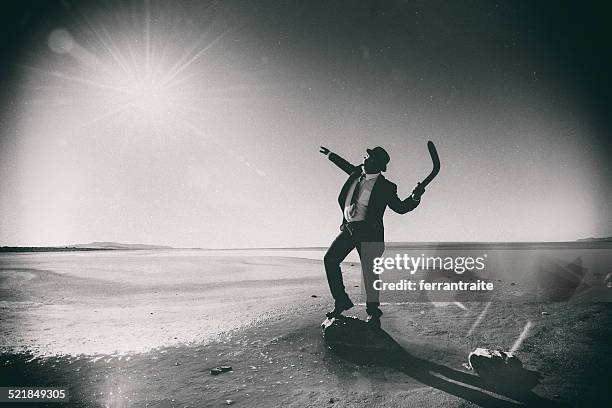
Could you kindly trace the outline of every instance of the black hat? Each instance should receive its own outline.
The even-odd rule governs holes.
[[[387,170],[387,165],[391,159],[386,151],[386,150],[379,146],[378,146],[373,149],[366,149],[366,152],[370,155],[368,156],[372,157],[381,167],[382,172]]]

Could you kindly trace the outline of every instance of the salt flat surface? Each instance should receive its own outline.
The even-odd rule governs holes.
[[[0,346],[3,350],[23,351],[29,350],[36,355],[125,354],[171,345],[207,341],[222,332],[240,327],[269,316],[285,313],[315,292],[320,293],[327,287],[321,261],[300,258],[212,254],[201,251],[105,251],[101,252],[83,252],[0,254],[0,315],[2,319]]]

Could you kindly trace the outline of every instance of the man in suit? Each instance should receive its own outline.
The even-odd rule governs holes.
[[[361,165],[354,165],[322,146],[320,152],[328,157],[332,162],[349,175],[340,192],[338,202],[343,213],[343,218],[339,234],[329,248],[324,257],[324,262],[327,278],[331,293],[335,301],[335,308],[326,315],[330,318],[340,316],[342,312],[354,306],[346,292],[343,282],[340,264],[355,247],[359,254],[362,266],[363,280],[366,292],[366,310],[368,314],[368,322],[376,327],[380,327],[380,318],[382,314],[377,290],[373,287],[375,276],[372,270],[373,259],[382,255],[384,248],[384,237],[383,214],[387,207],[400,214],[408,213],[419,205],[421,196],[424,192],[424,188],[417,186],[408,198],[401,200],[397,194],[397,186],[384,177],[381,172],[386,171],[390,158],[387,152],[381,147],[366,149],[367,155]]]

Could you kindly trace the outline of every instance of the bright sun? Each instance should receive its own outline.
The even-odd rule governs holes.
[[[162,86],[159,80],[145,77],[131,80],[127,79],[122,86],[124,92],[121,93],[125,101],[121,101],[130,105],[147,113],[154,114],[160,114],[169,113],[172,108],[173,95]]]
[[[169,18],[167,9],[144,2],[141,9],[134,9],[129,21],[111,18],[104,6],[96,11],[86,12],[74,11],[74,24],[49,30],[46,47],[52,52],[45,55],[34,64],[22,66],[31,73],[28,80],[30,106],[51,110],[58,106],[64,112],[74,108],[72,117],[74,125],[67,133],[83,135],[95,134],[94,127],[115,126],[124,139],[146,135],[150,138],[167,139],[171,128],[175,134],[195,135],[207,144],[212,142],[260,176],[266,174],[251,163],[247,163],[241,155],[219,138],[213,138],[207,128],[207,115],[225,108],[230,104],[241,103],[246,99],[242,93],[251,95],[261,86],[257,84],[237,83],[233,78],[247,78],[238,65],[229,63],[233,41],[229,33],[239,31],[239,27],[228,25],[216,7],[207,8],[199,17],[179,15]]]

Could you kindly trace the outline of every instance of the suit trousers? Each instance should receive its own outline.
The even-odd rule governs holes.
[[[344,286],[340,264],[353,249],[357,249],[360,258],[362,270],[362,283],[366,293],[366,309],[368,314],[378,316],[383,315],[379,308],[379,292],[375,290],[373,284],[377,277],[373,272],[373,259],[382,255],[384,248],[384,243],[371,243],[366,238],[367,236],[361,223],[350,223],[344,224],[341,232],[335,239],[327,251],[324,257],[324,262],[327,278],[331,293],[337,305],[344,303],[349,299]]]

